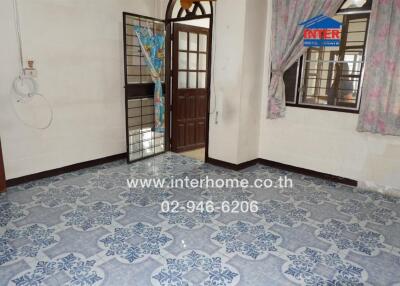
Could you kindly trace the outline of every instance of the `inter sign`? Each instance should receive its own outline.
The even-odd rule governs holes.
[[[341,38],[341,28],[342,24],[334,19],[327,17],[323,15],[320,15],[299,24],[304,26],[304,34],[303,32],[304,40],[304,46],[309,47],[331,47],[340,46]]]

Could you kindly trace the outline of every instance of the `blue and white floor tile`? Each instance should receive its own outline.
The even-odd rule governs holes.
[[[352,285],[400,286],[400,198],[389,196],[263,166],[254,166],[240,172],[232,171],[202,163],[173,153],[168,153],[128,166],[123,160],[10,188],[7,194],[0,195],[0,285],[38,286],[43,285],[115,285],[122,286],[173,285],[180,286],[203,285],[231,286]],[[126,180],[136,178],[164,178],[169,181],[171,175],[177,178],[217,178],[276,179],[281,175],[293,179],[293,189],[216,188],[183,190],[178,188],[165,189],[147,188],[128,188]],[[190,201],[259,201],[258,213],[182,212],[175,214],[161,212],[161,203],[165,200],[184,202]]]

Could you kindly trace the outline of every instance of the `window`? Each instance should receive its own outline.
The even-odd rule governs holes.
[[[371,1],[357,0],[347,0],[343,5],[338,12],[333,18],[342,23],[341,44],[339,47],[331,47],[309,48],[305,54],[288,70],[284,74],[287,98],[286,99],[287,105],[332,110],[354,112],[358,112],[360,101],[365,51],[370,12]]]
[[[196,30],[190,31],[190,28],[182,29],[184,30],[179,31],[178,52],[178,88],[181,89],[206,89],[207,69],[207,54],[208,30],[206,29],[197,28]]]

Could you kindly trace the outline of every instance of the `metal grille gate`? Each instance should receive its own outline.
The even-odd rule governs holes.
[[[129,13],[123,13],[124,37],[124,63],[125,85],[126,128],[127,148],[128,159],[129,163],[165,152],[165,133],[154,132],[154,85],[151,78],[149,69],[146,64],[138,39],[133,30],[135,25],[151,28],[154,33],[161,33],[165,34],[165,22],[157,19]],[[162,70],[162,78],[165,79],[165,69]]]

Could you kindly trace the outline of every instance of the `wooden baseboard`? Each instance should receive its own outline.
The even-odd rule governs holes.
[[[298,167],[293,166],[277,162],[259,158],[260,159],[255,159],[250,161],[239,164],[235,164],[215,159],[211,158],[207,158],[206,163],[237,171],[247,168],[256,164],[260,164],[271,167],[305,175],[323,179],[352,186],[357,186],[358,182],[355,180],[333,175],[320,172]]]
[[[208,163],[217,166],[237,171],[241,170],[254,165],[258,163],[258,159],[253,160],[238,164],[231,163],[208,157],[207,159],[206,157],[206,163]]]
[[[103,164],[115,161],[117,160],[126,159],[126,153],[119,154],[110,156],[89,161],[79,163],[63,167],[42,172],[38,173],[17,178],[7,180],[6,183],[7,187],[9,187],[37,180],[55,176],[71,172],[80,170],[86,168],[92,167]]]
[[[358,181],[342,177],[329,174],[316,171],[308,169],[297,167],[277,162],[264,159],[258,159],[258,163],[267,166],[292,172],[314,177],[323,179],[352,186],[356,186],[358,185]]]
[[[332,181],[352,186],[358,186],[358,181],[320,172],[294,166],[259,158],[239,164],[235,164],[211,158],[206,158],[206,163],[232,170],[238,171],[252,166],[256,164],[260,164],[284,170]],[[46,178],[91,167],[102,164],[127,158],[125,153],[115,155],[76,164],[42,172],[13,179],[7,180],[5,186],[9,187],[25,183],[32,181]]]

